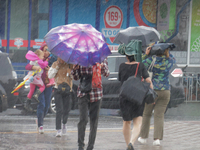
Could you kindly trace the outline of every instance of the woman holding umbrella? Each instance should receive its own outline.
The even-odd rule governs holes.
[[[56,55],[69,64],[79,64],[73,69],[72,74],[75,80],[81,79],[81,76],[86,75],[91,76],[93,73],[92,66],[96,66],[96,63],[101,63],[101,74],[107,77],[109,73],[107,62],[106,60],[107,56],[111,54],[110,50],[108,46],[105,41],[103,34],[95,29],[92,25],[88,24],[77,24],[76,23],[72,24],[64,25],[53,28],[46,34],[44,38],[51,52]],[[79,150],[83,150],[84,145],[84,140],[86,125],[88,121],[88,110],[90,115],[90,133],[88,146],[87,150],[92,150],[94,146],[96,135],[98,120],[99,111],[102,97],[102,87],[98,88],[92,88],[90,93],[80,91],[79,87],[77,95],[79,99],[80,120],[78,124],[78,140]]]
[[[72,84],[73,86],[72,79],[71,70],[73,69],[73,65],[72,64],[68,64],[60,58],[58,57],[57,61],[53,63],[52,67],[49,69],[48,74],[49,79],[50,79],[54,78],[55,80],[54,94],[55,94],[56,113],[56,128],[57,132],[56,137],[61,137],[61,136],[66,134],[66,125],[68,118],[68,117],[70,110],[71,104],[71,100],[70,95],[72,91]],[[61,119],[63,123],[61,129]]]

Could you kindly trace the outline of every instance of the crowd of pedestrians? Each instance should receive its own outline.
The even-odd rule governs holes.
[[[99,112],[103,95],[102,82],[100,82],[100,87],[94,87],[92,83],[93,81],[93,67],[100,68],[100,74],[108,78],[110,71],[109,73],[107,58],[101,64],[97,63],[93,66],[85,67],[78,65],[68,64],[58,56],[58,58],[50,53],[46,44],[43,44],[40,49],[36,50],[35,53],[29,51],[26,58],[32,61],[28,65],[27,63],[26,69],[30,71],[29,76],[35,71],[37,72],[32,81],[25,108],[29,110],[33,110],[30,104],[32,95],[38,103],[37,108],[37,120],[38,132],[43,135],[44,131],[43,122],[50,105],[52,91],[54,89],[56,109],[56,131],[57,129],[56,137],[60,137],[67,133],[67,122],[71,106],[73,100],[71,96],[73,83],[73,80],[81,80],[77,90],[79,114],[78,131],[78,150],[84,150],[85,144],[84,142],[86,126],[88,122],[88,113],[90,120],[90,130],[87,150],[93,150],[97,132]],[[143,62],[137,62],[135,54],[125,53],[128,62],[120,63],[118,78],[122,85],[129,77],[136,75],[136,77],[149,83],[151,88],[155,90],[158,96],[154,103],[148,104],[144,101],[140,104],[129,101],[126,97],[119,96],[120,104],[120,109],[123,120],[123,133],[125,142],[128,150],[134,150],[134,144],[137,140],[143,144],[147,143],[150,125],[150,118],[154,109],[154,140],[153,145],[160,145],[160,140],[163,140],[164,113],[169,102],[170,98],[169,72],[175,62],[175,60],[169,49],[165,49],[163,53],[148,57],[151,47],[147,47],[146,51],[142,58]],[[85,77],[90,77],[86,84],[91,86],[89,90],[85,91],[82,86]],[[153,74],[152,80],[149,75],[147,70],[155,58],[155,63],[152,70]],[[133,120],[133,128],[131,132],[131,123]],[[32,59],[33,57],[38,59]]]

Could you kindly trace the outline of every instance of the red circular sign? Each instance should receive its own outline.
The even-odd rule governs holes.
[[[118,6],[113,5],[113,6],[108,7],[104,13],[104,19],[105,27],[108,28],[120,28],[122,24],[123,18],[123,14],[121,10]]]

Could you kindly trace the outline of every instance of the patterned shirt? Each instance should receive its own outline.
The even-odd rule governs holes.
[[[156,59],[152,72],[153,72],[152,83],[153,81],[154,89],[157,90],[168,90],[170,89],[169,76],[170,69],[171,69],[174,63],[176,63],[176,61],[173,55],[171,53],[169,58],[168,58],[165,56],[157,56]],[[145,54],[142,56],[143,60],[144,61],[142,61],[147,68],[148,69],[152,62],[153,58],[154,57],[148,57],[148,59],[146,54]]]
[[[92,66],[90,67],[86,67],[80,66],[79,69],[73,69],[71,73],[73,76],[74,80],[78,80],[80,79],[82,74],[91,74],[91,75],[93,74],[92,70]],[[89,92],[90,98],[90,102],[95,102],[102,99],[103,95],[103,91],[102,87],[100,88],[92,88],[91,92]],[[110,73],[108,68],[108,64],[107,60],[102,61],[103,65],[101,68],[101,73],[103,76],[108,77]],[[86,95],[86,93],[82,93],[80,90],[80,83],[77,90],[77,97],[82,97]]]

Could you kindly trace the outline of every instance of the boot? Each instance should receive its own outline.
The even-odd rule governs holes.
[[[32,112],[33,110],[33,108],[31,106],[31,99],[27,98],[26,102],[25,103],[24,108],[28,111]]]
[[[38,98],[41,93],[41,92],[38,88],[33,96],[34,99],[39,103],[40,102]]]

